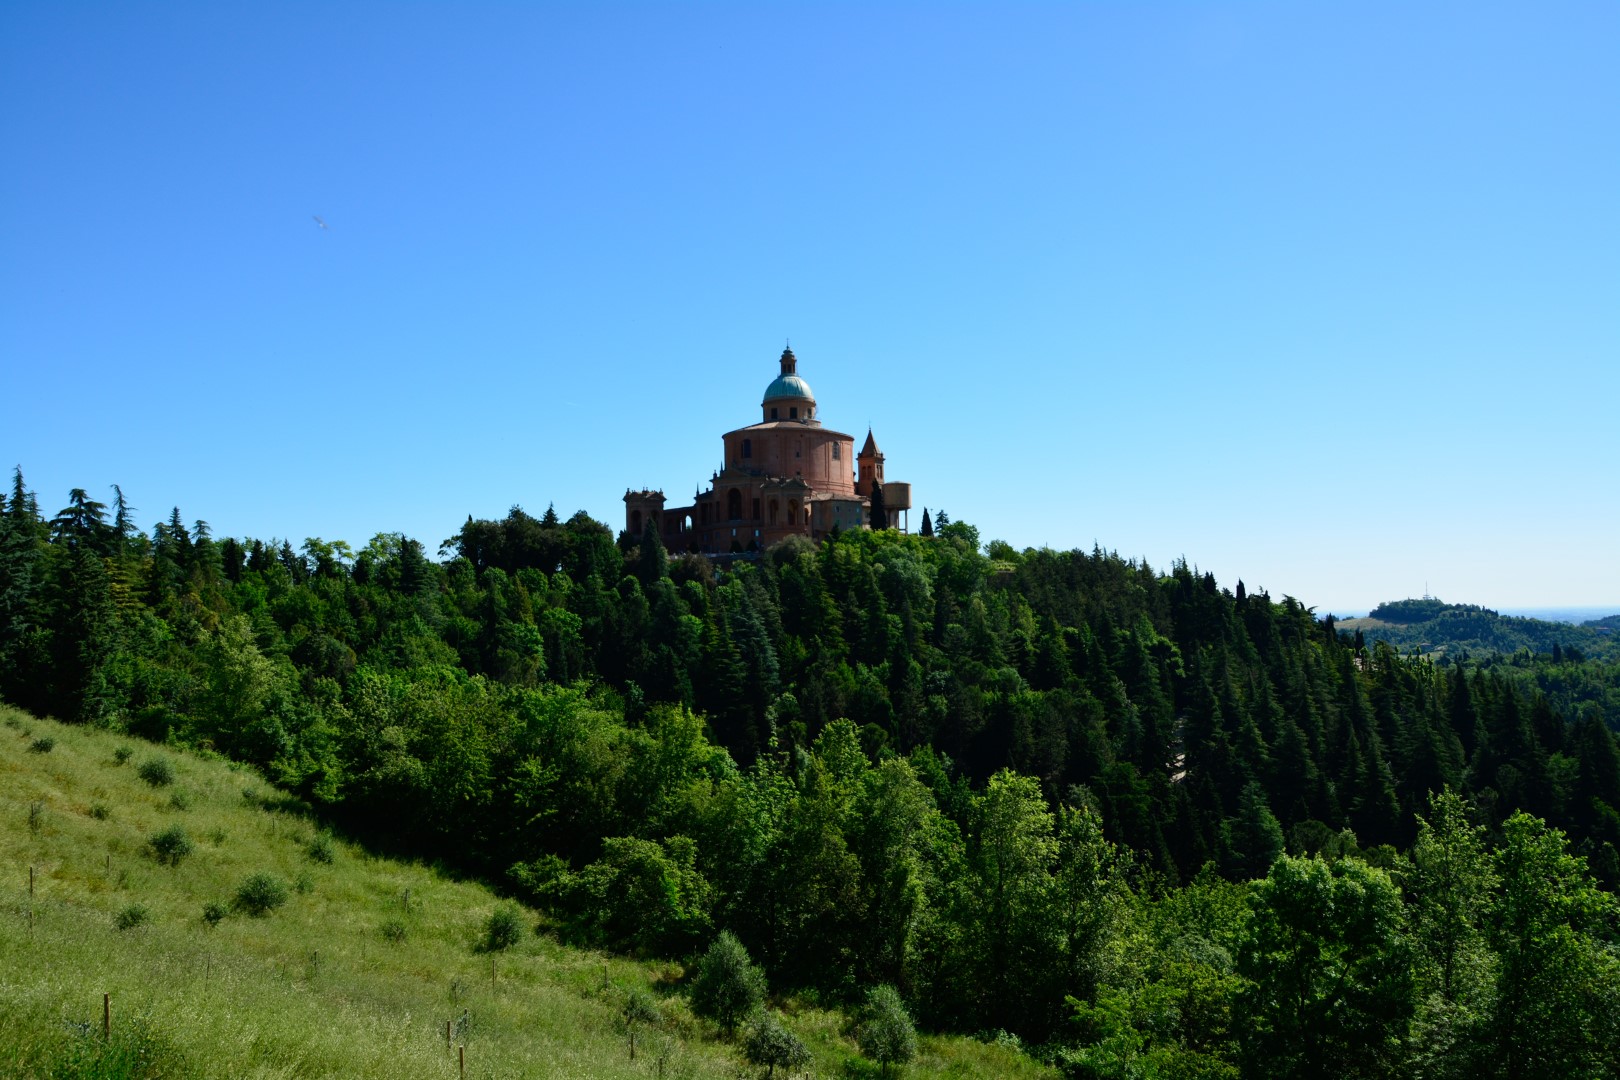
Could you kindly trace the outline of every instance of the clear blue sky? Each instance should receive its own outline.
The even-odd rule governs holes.
[[[150,526],[174,505],[223,534],[365,540],[400,530],[434,547],[469,515],[583,510],[620,528],[626,486],[657,486],[682,499],[719,464],[721,432],[752,420],[788,336],[830,427],[878,434],[891,478],[912,480],[918,500],[1016,545],[1113,549],[1163,567],[1180,555],[1218,577],[1339,611],[1420,593],[1497,606],[1620,603],[1620,4],[347,4],[339,5],[10,3],[0,7],[0,461],[19,464],[49,513],[78,485],[103,498],[119,482]]]

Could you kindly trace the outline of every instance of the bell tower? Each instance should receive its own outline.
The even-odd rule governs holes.
[[[858,495],[870,498],[874,483],[881,486],[884,482],[884,456],[878,448],[870,428],[857,460],[858,467],[856,489]]]

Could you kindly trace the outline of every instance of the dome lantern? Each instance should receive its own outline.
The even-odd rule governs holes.
[[[815,401],[812,389],[806,381],[796,373],[796,358],[790,348],[785,348],[780,358],[780,374],[767,386],[762,403],[765,421],[793,420],[810,421],[814,416]]]

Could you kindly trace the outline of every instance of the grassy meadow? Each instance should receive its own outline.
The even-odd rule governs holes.
[[[483,885],[454,878],[427,866],[378,857],[324,833],[316,821],[249,769],[95,730],[38,719],[0,705],[0,1074],[9,1077],[453,1078],[460,1077],[731,1077],[764,1075],[690,1010],[679,990],[680,968],[568,948],[531,929],[541,917],[523,910],[524,933],[516,946],[492,954],[480,948],[485,922],[502,901]],[[1043,1077],[1054,1075],[1011,1048],[964,1039],[926,1037],[904,1076]],[[775,1003],[815,1056],[803,1076],[877,1076],[877,1067],[860,1058],[843,1015],[788,1000]],[[256,873],[285,886],[285,902],[259,918],[244,911],[237,892]],[[621,1008],[634,987],[655,995],[663,1023],[639,1027],[633,1059]],[[103,995],[110,995],[111,1036],[103,1037]]]

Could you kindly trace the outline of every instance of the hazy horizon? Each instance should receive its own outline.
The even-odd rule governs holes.
[[[1445,599],[1446,603],[1472,604],[1496,611],[1499,615],[1530,618],[1553,622],[1568,622],[1575,625],[1620,614],[1620,603],[1609,605],[1562,605],[1515,607],[1501,607],[1473,600],[1455,600]],[[1318,616],[1334,615],[1336,619],[1363,618],[1378,604],[1340,607],[1334,606],[1316,607]]]

